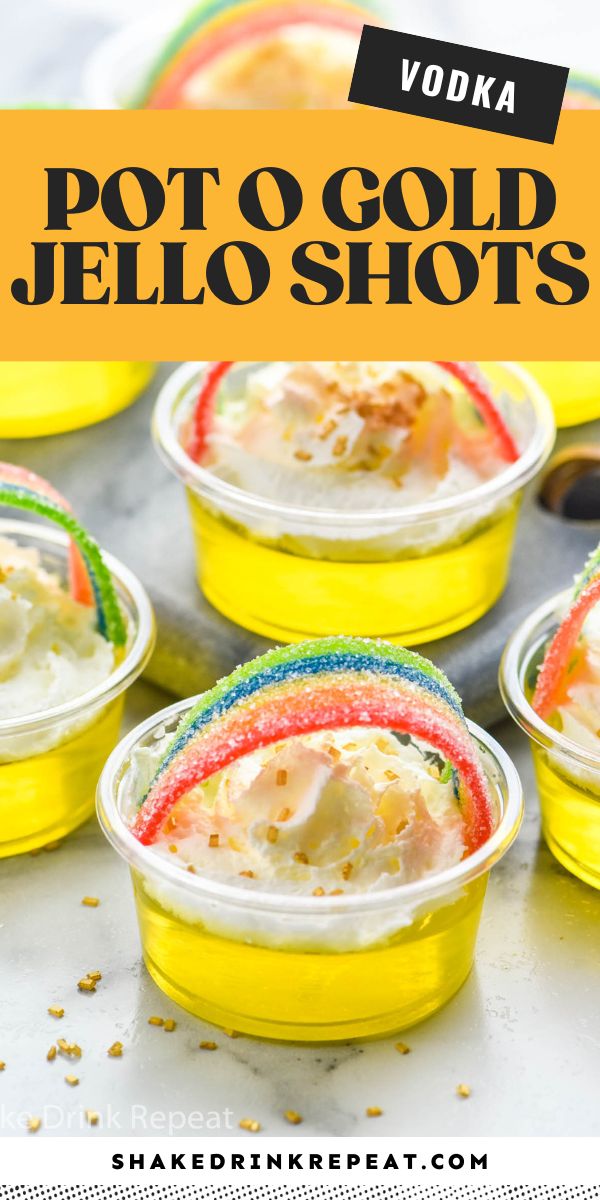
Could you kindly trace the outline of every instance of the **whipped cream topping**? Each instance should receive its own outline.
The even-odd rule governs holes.
[[[270,34],[241,43],[223,52],[191,77],[183,89],[183,106],[191,108],[255,109],[322,109],[346,107],[359,39],[356,34],[308,23],[304,25],[290,25]]]
[[[0,540],[0,719],[5,720],[25,715],[44,714],[46,710],[84,694],[109,676],[114,666],[114,648],[96,630],[94,609],[76,602],[65,589],[59,579],[43,567],[38,549],[22,547],[3,536]],[[0,760],[35,752],[39,748],[46,748],[48,733],[37,735],[41,742],[25,746],[22,736],[0,739]]]
[[[446,780],[439,756],[382,729],[326,731],[291,739],[249,754],[190,792],[174,808],[149,853],[204,877],[253,890],[305,895],[329,895],[363,893],[399,885],[434,875],[458,863],[464,855],[463,822],[451,779]],[[120,809],[126,821],[132,823],[140,797],[144,795],[171,737],[162,731],[154,744],[137,748],[121,784]]]
[[[447,380],[432,363],[372,362],[277,362],[231,374],[222,391],[205,465],[215,474],[249,493],[301,506],[343,509],[394,509],[463,493],[499,473],[506,465],[497,453],[493,439],[482,424],[463,386],[453,380]]]

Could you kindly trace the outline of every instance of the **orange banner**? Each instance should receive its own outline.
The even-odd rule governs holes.
[[[390,113],[361,109],[342,112],[0,112],[0,133],[5,159],[1,202],[0,356],[4,359],[239,359],[298,358],[597,359],[600,231],[598,221],[600,112],[563,112],[555,144],[550,146]]]

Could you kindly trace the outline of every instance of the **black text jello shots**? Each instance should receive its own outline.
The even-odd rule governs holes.
[[[508,711],[529,736],[536,770],[544,836],[553,854],[572,874],[599,889],[600,883],[600,549],[593,552],[573,589],[550,598],[519,627],[508,643],[501,666],[500,683]]]
[[[214,606],[246,628],[286,642],[335,633],[383,637],[407,645],[437,638],[471,624],[492,606],[505,586],[523,486],[539,470],[553,444],[554,426],[550,404],[534,380],[514,365],[423,362],[265,362],[188,364],[175,371],[160,395],[154,418],[154,436],[160,454],[186,487],[193,526],[200,585]]]
[[[105,553],[74,517],[67,503],[46,481],[22,468],[3,463],[0,467],[0,506],[25,511],[32,520],[0,520],[0,857],[26,852],[64,836],[92,814],[97,780],[107,755],[118,740],[125,690],[142,670],[153,646],[154,624],[149,600],[133,573]],[[38,523],[39,518],[49,519],[55,528]]]
[[[513,765],[492,737],[464,719],[459,698],[441,671],[413,652],[365,639],[329,638],[275,650],[241,667],[202,696],[165,709],[128,735],[110,758],[99,784],[98,813],[107,837],[131,867],[145,962],[157,984],[183,1007],[217,1025],[268,1038],[311,1041],[372,1037],[403,1028],[432,1014],[458,990],[470,970],[489,870],[513,842],[521,819],[521,787]]]

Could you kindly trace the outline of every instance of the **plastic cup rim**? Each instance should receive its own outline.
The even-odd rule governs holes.
[[[97,814],[101,828],[114,849],[134,868],[142,874],[159,876],[164,881],[190,890],[197,896],[255,910],[284,911],[290,914],[342,914],[349,911],[371,911],[386,907],[432,900],[470,882],[489,870],[507,851],[517,835],[523,815],[523,795],[520,777],[510,757],[490,734],[471,721],[467,721],[470,733],[491,755],[505,782],[507,797],[498,826],[488,840],[472,854],[454,866],[434,876],[372,893],[330,897],[292,896],[273,891],[252,895],[248,889],[186,873],[171,862],[150,858],[151,849],[141,845],[124,823],[119,811],[116,796],[122,768],[134,747],[150,731],[188,710],[199,697],[192,697],[169,706],[144,721],[125,736],[108,758],[97,787]]]
[[[527,698],[523,685],[523,680],[533,655],[545,639],[542,635],[542,627],[550,617],[556,617],[556,625],[567,607],[572,594],[572,589],[566,589],[544,601],[521,623],[508,640],[503,653],[499,670],[499,684],[503,702],[513,720],[531,739],[544,748],[560,752],[584,766],[600,772],[600,754],[596,754],[577,743],[547,723],[534,709]]]
[[[551,403],[543,390],[533,377],[517,363],[499,362],[500,366],[512,373],[526,387],[539,419],[529,444],[516,462],[512,463],[492,478],[461,494],[424,503],[380,511],[359,510],[318,509],[272,501],[222,480],[191,460],[178,439],[174,412],[184,392],[207,363],[193,362],[180,365],[169,377],[161,389],[153,412],[152,431],[157,451],[164,462],[192,491],[216,503],[220,501],[259,516],[288,518],[291,523],[308,521],[317,526],[365,527],[371,532],[374,526],[408,526],[470,509],[476,513],[478,506],[491,499],[500,499],[521,489],[539,470],[551,453],[555,435],[555,425]]]
[[[108,702],[121,693],[142,671],[149,660],[155,641],[155,621],[152,606],[145,589],[133,572],[112,555],[103,550],[103,558],[117,584],[122,588],[133,605],[137,626],[133,640],[126,655],[105,680],[76,697],[38,713],[27,714],[14,718],[0,720],[0,737],[39,731],[69,718],[82,715],[86,710]],[[25,533],[38,539],[67,550],[69,542],[68,535],[61,530],[49,528],[34,522],[1,518],[0,523],[0,534],[17,537]]]

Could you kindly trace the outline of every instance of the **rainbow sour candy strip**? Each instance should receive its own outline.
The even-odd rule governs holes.
[[[0,505],[21,509],[45,517],[62,527],[69,535],[77,550],[77,558],[72,554],[70,558],[71,581],[76,583],[72,590],[75,597],[86,604],[87,589],[82,584],[81,573],[78,560],[83,563],[96,609],[98,631],[116,646],[124,645],[128,636],[111,576],[104,562],[100,548],[94,539],[79,523],[73,515],[66,502],[52,486],[35,474],[5,463],[0,463]]]
[[[540,716],[546,717],[556,705],[557,697],[561,686],[566,677],[583,625],[589,613],[600,600],[600,545],[589,557],[581,574],[576,581],[571,604],[545,652],[532,700],[532,706]]]
[[[340,637],[324,639],[271,651],[236,670],[201,697],[178,728],[139,811],[132,831],[142,844],[152,844],[171,809],[189,790],[246,754],[280,740],[319,730],[358,726],[387,728],[422,739],[447,758],[456,773],[469,853],[487,840],[493,828],[490,795],[457,695],[442,672],[421,656],[405,649],[365,639]]]
[[[495,436],[499,451],[506,461],[513,462],[519,458],[519,450],[493,399],[491,392],[485,380],[473,363],[459,362],[435,362],[436,366],[462,383],[485,424]],[[185,447],[188,454],[198,464],[207,447],[207,440],[211,430],[218,387],[222,379],[235,363],[222,361],[208,364],[192,416],[191,424]]]
[[[136,107],[163,108],[177,107],[180,95],[188,80],[202,68],[236,44],[259,38],[289,26],[312,24],[355,32],[358,38],[366,19],[372,19],[369,13],[345,0],[220,0],[203,0],[187,17],[167,42],[146,80],[142,91],[135,99]]]

